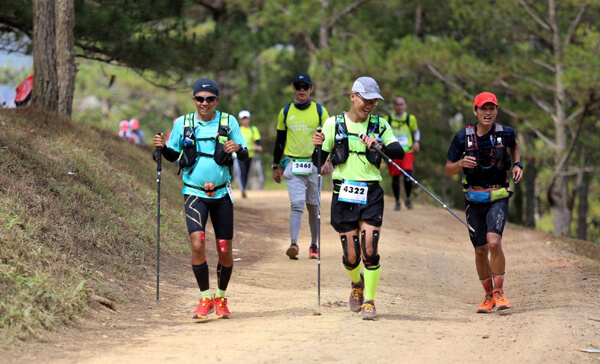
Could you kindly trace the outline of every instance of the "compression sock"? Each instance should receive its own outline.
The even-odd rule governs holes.
[[[374,299],[378,284],[381,274],[381,268],[379,265],[376,267],[365,267],[364,274],[365,285],[364,294],[364,301],[373,301]]]
[[[504,273],[503,273],[499,275],[493,274],[493,278],[495,289],[503,290]]]
[[[412,190],[412,182],[409,178],[405,176],[404,181],[405,194],[407,199],[410,199],[410,195]],[[412,171],[406,171],[408,174],[412,176]]]
[[[493,283],[492,275],[489,276],[489,277],[483,280],[480,280],[481,283],[487,295],[491,296],[493,293],[494,286]]]
[[[223,266],[219,261],[217,268],[218,289],[223,292],[226,291],[229,282],[232,274],[233,266],[227,267]],[[224,297],[222,296],[217,296],[220,297]]]
[[[345,268],[352,281],[354,284],[358,284],[362,282],[362,279],[360,273],[360,267],[361,269],[360,263],[356,268],[352,269],[348,269],[346,266]]]
[[[318,205],[315,205],[307,204],[308,215],[309,219],[309,223],[311,234],[311,245],[315,245],[317,244],[318,226]]]
[[[203,264],[199,265],[192,265],[193,270],[196,280],[201,292],[208,291],[209,291],[209,269],[207,264],[206,261]]]
[[[400,192],[400,180],[399,182],[400,176],[393,176],[392,179],[392,188],[396,203],[397,202],[399,202]]]

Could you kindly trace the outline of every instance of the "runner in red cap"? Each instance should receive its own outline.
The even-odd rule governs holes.
[[[495,95],[489,92],[482,92],[475,97],[473,111],[477,119],[477,124],[468,126],[456,134],[448,150],[445,171],[447,176],[456,175],[463,169],[464,174],[463,183],[465,195],[465,211],[468,223],[475,231],[469,233],[475,251],[476,269],[485,293],[485,299],[476,311],[480,313],[490,313],[493,309],[502,310],[511,308],[503,289],[505,269],[505,258],[501,242],[502,236],[508,213],[508,202],[513,193],[509,188],[508,171],[510,171],[514,182],[518,183],[523,177],[523,165],[520,161],[521,153],[516,134],[512,128],[495,123],[498,112],[498,102]]]

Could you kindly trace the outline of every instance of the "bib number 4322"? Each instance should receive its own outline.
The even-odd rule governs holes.
[[[354,181],[344,180],[341,185],[338,197],[338,201],[340,201],[358,204],[367,204],[368,183],[364,182],[360,182]]]

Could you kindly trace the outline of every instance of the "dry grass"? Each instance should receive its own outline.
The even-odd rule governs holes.
[[[30,108],[0,112],[0,282],[0,341],[5,345],[16,339],[26,339],[69,322],[89,307],[90,298],[96,295],[116,301],[126,300],[126,286],[138,280],[149,270],[154,270],[156,234],[156,165],[151,158],[152,149],[143,149],[127,143],[113,135],[69,120],[56,114],[45,113]],[[163,172],[162,199],[163,224],[182,224],[180,229],[164,229],[163,234],[185,233],[184,222],[180,204],[181,197],[176,179],[168,168]],[[162,250],[181,252],[186,246],[167,246]],[[164,236],[166,241],[185,241],[183,236]]]

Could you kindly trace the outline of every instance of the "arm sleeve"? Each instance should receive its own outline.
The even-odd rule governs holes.
[[[274,155],[273,162],[274,164],[278,164],[282,157],[286,141],[287,135],[287,131],[285,130],[281,130],[277,129],[277,135],[275,143],[275,147],[273,155]]]
[[[176,151],[166,146],[162,148],[162,154],[165,158],[167,160],[170,162],[172,162],[176,161],[179,157],[179,153]]]
[[[316,147],[313,152],[312,157],[313,164],[314,164],[318,166],[323,166],[325,163],[330,153],[326,151],[322,150],[321,151],[321,160],[319,164],[318,155],[318,151]]]
[[[243,148],[238,152],[236,152],[236,153],[238,160],[242,161],[243,162],[247,161],[249,158],[249,153],[247,148],[241,145],[239,145]]]
[[[382,148],[382,152],[383,152],[389,157],[392,159],[403,159],[405,154],[404,150],[400,143],[398,142],[392,142]]]

